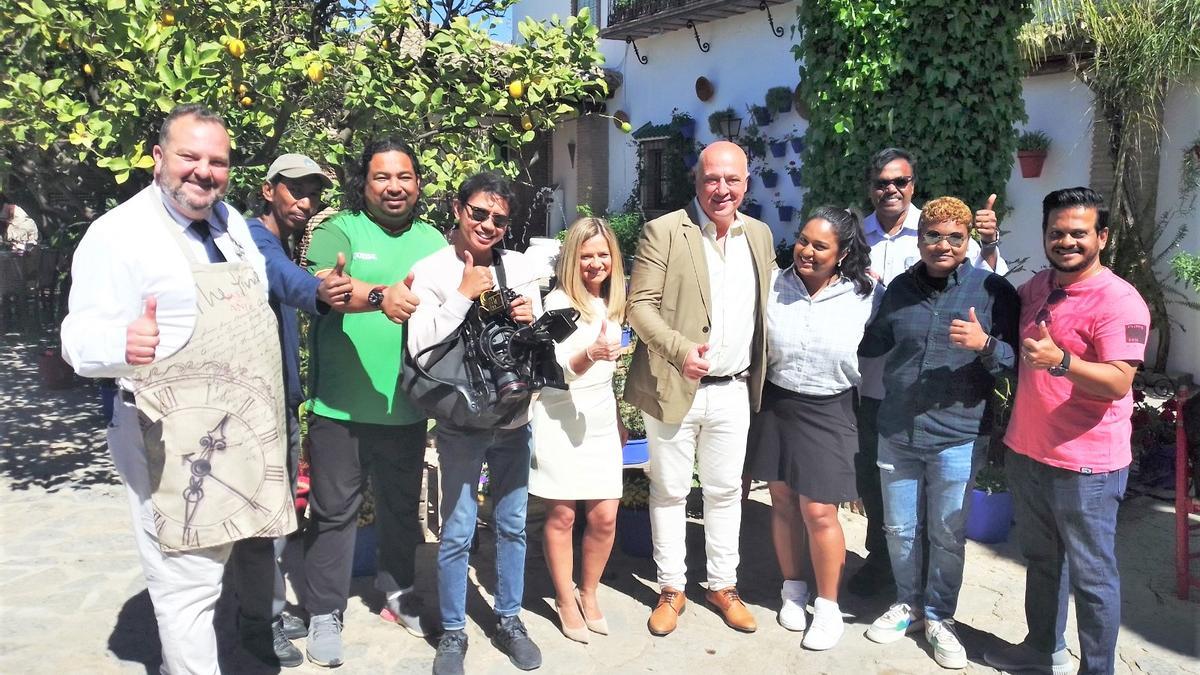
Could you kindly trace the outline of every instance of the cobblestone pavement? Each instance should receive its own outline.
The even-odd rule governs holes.
[[[95,385],[80,379],[64,390],[47,390],[40,383],[37,364],[44,334],[8,331],[0,341],[0,673],[157,673],[159,648],[153,614],[134,552],[124,491],[106,454]],[[541,509],[532,504],[524,619],[543,652],[545,674],[734,672],[749,667],[760,673],[939,673],[924,639],[917,635],[886,647],[866,641],[862,631],[888,605],[888,598],[865,600],[844,594],[841,607],[849,615],[846,635],[835,649],[823,653],[802,650],[799,638],[775,623],[780,578],[771,549],[766,489],[755,489],[744,511],[740,589],[761,627],[749,636],[729,630],[703,601],[703,541],[700,521],[689,524],[689,607],[675,633],[662,639],[649,636],[644,624],[655,597],[653,563],[615,551],[599,595],[613,632],[583,645],[566,640],[557,630],[550,586],[540,548]],[[1133,497],[1122,507],[1119,532],[1123,591],[1123,622],[1119,646],[1118,673],[1196,673],[1200,605],[1174,596],[1173,521],[1170,505],[1145,497]],[[969,542],[964,583],[957,618],[971,661],[969,672],[995,672],[981,663],[983,651],[1000,640],[1017,641],[1023,636],[1023,571],[1012,542],[991,547]],[[369,578],[356,578],[345,624],[347,662],[342,673],[429,673],[434,643],[415,639],[374,615],[380,599],[373,594]],[[488,590],[494,587],[494,547],[486,529],[473,563],[475,585],[470,594],[468,673],[517,673],[487,641],[492,626]],[[233,643],[229,598],[218,607],[223,668],[228,673],[271,673]],[[435,543],[419,548],[418,589],[427,607],[436,612]],[[861,562],[864,519],[843,510],[850,572]],[[1067,634],[1071,650],[1077,653],[1073,619]],[[314,673],[324,670],[307,663],[291,672]]]

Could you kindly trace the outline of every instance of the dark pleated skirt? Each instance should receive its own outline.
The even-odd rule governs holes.
[[[747,448],[746,473],[755,480],[784,482],[795,492],[817,502],[834,504],[857,499],[854,457],[858,450],[856,415],[856,393],[853,388],[830,396],[809,396],[793,392],[767,382],[764,388],[761,411],[752,417]]]

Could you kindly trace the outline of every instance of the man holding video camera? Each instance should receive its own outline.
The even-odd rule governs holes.
[[[464,428],[439,419],[436,438],[442,477],[442,536],[438,556],[438,590],[444,633],[439,642],[432,670],[435,675],[463,674],[467,640],[465,631],[469,551],[475,532],[477,510],[476,493],[483,462],[488,462],[490,492],[495,504],[497,579],[494,610],[499,622],[491,641],[520,669],[530,670],[541,666],[541,653],[519,618],[523,593],[526,544],[527,485],[532,447],[527,408],[512,423],[491,429]],[[505,311],[514,324],[528,325],[542,312],[536,268],[519,253],[500,249],[517,204],[513,183],[498,174],[486,172],[468,178],[459,189],[452,207],[457,223],[450,245],[416,264],[412,289],[422,306],[409,320],[407,341],[410,354],[417,354],[451,336],[480,304],[493,306],[497,315]],[[496,293],[498,279],[517,295],[507,300]],[[493,375],[503,372],[505,382],[497,382],[497,389],[512,385],[513,372],[493,369]]]

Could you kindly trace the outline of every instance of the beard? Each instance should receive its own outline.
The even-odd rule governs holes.
[[[224,189],[218,188],[201,196],[189,195],[185,187],[185,183],[160,175],[158,183],[163,192],[176,204],[198,212],[208,212],[222,199],[225,193]]]
[[[1073,273],[1082,271],[1089,268],[1096,260],[1099,254],[1099,250],[1095,250],[1082,256],[1082,260],[1078,263],[1073,265],[1065,265],[1058,262],[1052,255],[1046,256],[1050,264],[1055,270],[1065,273]]]

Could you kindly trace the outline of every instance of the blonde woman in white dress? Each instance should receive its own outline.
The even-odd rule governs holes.
[[[547,514],[544,535],[544,553],[556,593],[556,605],[563,634],[572,640],[588,643],[589,632],[608,634],[607,623],[597,603],[596,591],[614,541],[617,507],[622,491],[622,448],[626,435],[618,416],[612,381],[619,352],[625,302],[625,280],[619,247],[610,226],[600,218],[583,218],[570,225],[557,265],[558,288],[545,297],[544,309],[573,307],[580,312],[577,330],[556,347],[556,357],[564,372],[569,390],[543,389],[533,406],[533,453],[528,492],[546,500]],[[580,580],[577,589],[573,581],[573,535],[577,500],[584,500],[587,522],[583,537]]]

